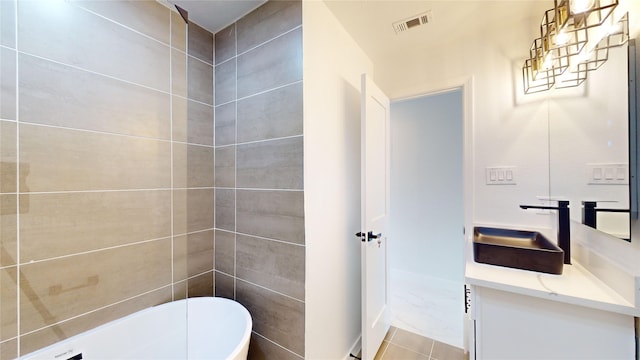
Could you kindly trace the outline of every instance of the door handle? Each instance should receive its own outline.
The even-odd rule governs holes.
[[[369,231],[368,233],[359,232],[355,234],[358,237],[362,239],[362,243],[363,242],[365,241],[365,234],[366,236],[366,241],[368,242],[372,241],[374,239],[381,239],[383,233],[373,234],[373,231]]]

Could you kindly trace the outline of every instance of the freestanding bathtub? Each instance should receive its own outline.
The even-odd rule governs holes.
[[[220,359],[238,360],[247,358],[252,322],[249,312],[239,303],[224,298],[212,297],[201,297],[176,301],[148,308],[82,333],[22,357],[21,359],[77,360],[82,359]]]

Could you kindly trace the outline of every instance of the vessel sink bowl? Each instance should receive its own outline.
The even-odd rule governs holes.
[[[473,243],[474,261],[481,263],[552,274],[562,274],[564,251],[538,232],[484,227],[474,227],[474,234]]]

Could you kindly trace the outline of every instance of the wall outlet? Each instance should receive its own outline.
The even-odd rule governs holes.
[[[500,166],[498,167],[486,167],[486,185],[516,185],[516,166]]]
[[[590,185],[629,185],[629,173],[628,164],[622,163],[600,163],[596,164],[592,163],[590,164],[586,164],[586,169],[587,183]]]

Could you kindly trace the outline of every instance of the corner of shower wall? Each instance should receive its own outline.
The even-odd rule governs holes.
[[[233,299],[244,305],[253,317],[253,331],[249,356],[278,359],[299,359],[305,356],[305,249],[303,167],[302,30],[301,1],[270,1],[216,34],[215,41],[215,295]]]

